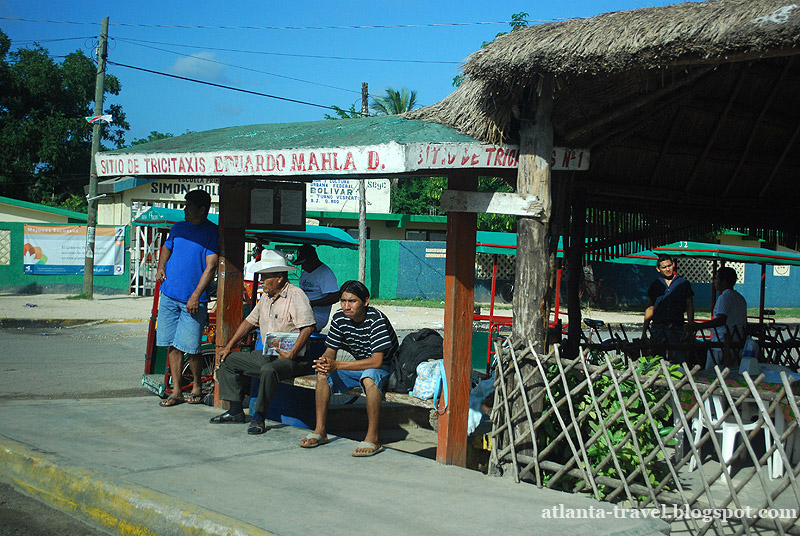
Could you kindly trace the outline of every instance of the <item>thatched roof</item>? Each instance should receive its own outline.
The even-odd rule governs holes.
[[[466,76],[482,79],[505,80],[510,87],[527,80],[537,73],[594,74],[620,72],[635,69],[661,68],[673,63],[714,64],[735,57],[760,58],[783,54],[784,49],[800,46],[800,13],[795,9],[783,9],[790,3],[785,0],[718,0],[706,2],[690,2],[674,5],[608,13],[591,18],[539,25],[507,34],[469,57],[464,69]]]
[[[521,122],[532,121],[542,76],[552,76],[555,81],[553,116],[555,145],[591,149],[590,171],[575,176],[575,186],[588,194],[589,206],[628,210],[667,210],[705,216],[723,224],[780,229],[800,237],[800,223],[792,222],[800,197],[800,63],[793,58],[800,53],[800,8],[784,0],[718,0],[604,14],[591,18],[535,26],[504,35],[469,57],[464,65],[465,81],[455,92],[437,104],[406,114],[410,118],[441,122],[475,138],[494,143],[518,141]]]
[[[408,118],[438,121],[458,129],[471,136],[494,143],[516,136],[509,131],[513,110],[524,108],[521,98],[530,98],[541,74],[553,74],[562,85],[587,75],[602,77],[633,71],[659,70],[659,75],[681,66],[713,66],[734,61],[778,57],[800,53],[800,8],[793,9],[785,0],[715,0],[608,13],[591,18],[539,25],[506,34],[469,56],[464,66],[465,81],[459,89],[439,103],[408,113]]]

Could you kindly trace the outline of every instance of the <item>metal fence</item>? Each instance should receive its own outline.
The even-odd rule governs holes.
[[[746,534],[767,532],[800,534],[800,482],[798,404],[789,377],[782,371],[778,383],[766,384],[764,374],[753,377],[724,368],[687,370],[657,357],[626,357],[625,352],[583,349],[576,359],[561,358],[558,346],[545,356],[537,353],[532,346],[512,345],[509,340],[497,353],[490,474],[510,474],[515,480],[580,494],[640,509],[660,509],[659,517],[668,521],[683,520],[691,533]]]

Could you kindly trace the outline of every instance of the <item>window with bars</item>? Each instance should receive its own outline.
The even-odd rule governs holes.
[[[689,258],[679,257],[677,260],[677,272],[692,283],[711,283],[713,274],[713,261],[705,259]],[[737,274],[737,284],[744,283],[745,264],[738,262],[727,262],[726,266],[734,269]]]
[[[11,230],[0,230],[0,265],[10,265],[11,255]]]

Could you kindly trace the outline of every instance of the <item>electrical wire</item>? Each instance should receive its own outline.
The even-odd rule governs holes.
[[[268,94],[224,85],[190,78],[129,65],[107,60],[108,64],[132,69],[173,78],[197,83],[244,93],[271,98],[284,101],[327,109],[335,111],[334,107],[283,97]]]
[[[480,22],[442,23],[414,24],[382,25],[357,25],[335,26],[246,26],[180,25],[154,24],[110,23],[112,26],[129,27],[156,28],[203,29],[244,30],[332,30],[355,29],[392,29],[415,28],[431,28],[511,24],[516,21],[484,21]],[[0,20],[41,23],[85,25],[97,25],[97,22],[63,21],[6,17],[0,17]],[[543,20],[527,21],[533,23],[554,22],[567,19],[547,19]]]
[[[330,85],[278,74],[258,69],[226,63],[208,58],[204,58],[196,55],[191,55],[138,43],[130,42],[130,44],[181,56],[191,58],[221,65],[258,73],[294,81],[347,92],[360,94],[360,91]]]
[[[43,43],[65,41],[75,40],[79,40],[96,39],[96,36],[86,36],[82,37],[57,38],[51,39],[37,39],[19,40],[15,40],[14,43],[15,46],[19,44],[26,44]]]
[[[172,43],[117,37],[113,39],[134,44],[143,44],[145,43],[188,48],[219,51],[241,53],[274,56],[319,59],[376,62],[403,63],[436,64],[457,65],[461,63],[460,61],[417,60],[370,58],[312,55],[269,52],[248,50],[232,49]]]

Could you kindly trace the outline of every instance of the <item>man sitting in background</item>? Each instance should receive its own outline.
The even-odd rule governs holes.
[[[729,267],[723,267],[717,272],[712,281],[715,289],[719,294],[713,310],[713,319],[697,323],[693,322],[687,325],[687,332],[694,332],[705,329],[711,329],[712,342],[724,342],[726,335],[730,335],[730,343],[742,343],[745,338],[745,330],[747,322],[747,307],[745,298],[733,288],[737,279],[736,271]],[[723,360],[723,348],[712,348],[707,357],[705,368],[709,369],[716,365],[734,365],[738,363],[740,351],[736,349],[729,360]]]
[[[298,249],[297,258],[293,263],[302,267],[302,272],[299,279],[298,285],[306,294],[313,308],[316,321],[316,331],[320,331],[327,325],[333,304],[339,301],[339,287],[333,271],[326,265],[321,262],[315,249],[309,245],[303,245]]]

